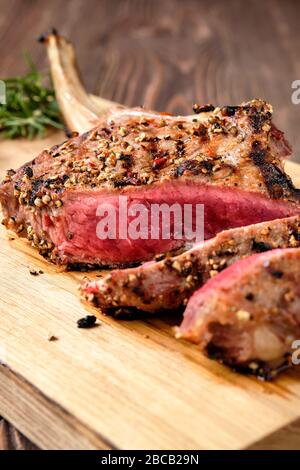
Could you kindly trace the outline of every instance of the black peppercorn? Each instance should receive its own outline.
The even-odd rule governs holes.
[[[238,108],[237,106],[227,106],[223,107],[221,111],[222,115],[232,117],[230,116],[234,116],[235,113]]]
[[[194,103],[193,108],[194,113],[198,114],[203,112],[207,112],[214,111],[215,107],[213,105],[209,104],[203,106],[197,105],[199,104],[195,104]]]
[[[91,327],[95,326],[96,320],[96,316],[92,315],[88,315],[82,318],[77,321],[77,327],[80,328],[93,328]]]
[[[246,300],[253,301],[254,299],[254,294],[250,292],[245,295]]]
[[[29,167],[26,167],[24,171],[26,175],[30,178],[33,176],[33,172],[32,168],[28,166]]]

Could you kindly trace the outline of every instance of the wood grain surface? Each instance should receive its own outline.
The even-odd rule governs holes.
[[[256,379],[238,374],[199,353],[197,346],[175,340],[171,327],[181,320],[172,314],[132,321],[117,321],[80,302],[77,288],[84,275],[94,278],[100,273],[63,272],[43,259],[27,241],[9,233],[0,226],[0,307],[1,313],[0,336],[0,412],[33,442],[45,449],[138,449],[186,449],[299,448],[300,422],[300,394],[299,369],[290,370],[272,383],[263,383]],[[6,158],[17,154],[17,165],[28,158],[29,142],[19,141],[18,143],[0,142],[0,155]],[[31,445],[11,436],[20,436],[15,430],[2,423],[2,446]],[[98,326],[90,330],[77,329],[76,322],[88,312],[99,316]],[[300,186],[300,166],[295,163],[287,163],[287,169],[296,184]],[[33,152],[48,145],[62,136],[54,135],[41,142],[35,142]],[[38,277],[30,274],[31,269],[43,271]],[[2,162],[0,158],[0,174],[2,170]]]
[[[298,131],[300,116],[300,105],[293,105],[291,101],[291,83],[300,77],[300,3],[295,0],[225,0],[105,0],[9,0],[0,0],[1,76],[23,72],[22,50],[27,49],[40,67],[46,67],[45,49],[34,40],[42,32],[53,26],[74,41],[85,82],[89,90],[106,98],[129,105],[140,105],[177,113],[189,112],[193,102],[211,102],[221,104],[233,104],[254,97],[264,97],[274,105],[275,121],[286,133],[294,148],[294,159],[300,161],[300,135]]]
[[[86,276],[95,279],[100,272],[63,272],[56,266],[44,260],[28,242],[9,233],[0,225],[0,309],[1,313],[0,334],[0,413],[33,442],[45,449],[129,449],[144,448],[175,449],[300,448],[300,393],[299,370],[289,371],[272,383],[263,383],[254,378],[243,376],[203,356],[195,345],[176,341],[171,328],[181,320],[172,314],[132,321],[117,321],[80,302],[77,285]],[[54,134],[42,141],[0,142],[0,176],[9,161],[17,166],[44,148],[63,138],[62,134]],[[2,420],[0,438],[2,448],[35,448],[12,427]],[[88,312],[99,316],[99,325],[91,330],[78,330],[75,323]],[[300,187],[300,165],[288,161],[286,166],[296,185]],[[42,271],[39,276],[31,276],[30,270]]]
[[[269,100],[274,106],[276,123],[286,134],[294,148],[293,159],[300,162],[300,137],[298,130],[300,115],[300,107],[291,103],[291,83],[300,77],[300,30],[298,22],[300,14],[300,2],[292,0],[251,0],[244,2],[237,0],[121,0],[54,0],[50,1],[40,0],[0,0],[0,32],[1,44],[0,77],[22,73],[25,69],[22,59],[22,50],[27,49],[39,67],[46,69],[47,65],[44,48],[34,40],[42,32],[53,26],[75,42],[82,74],[89,90],[106,98],[130,105],[144,105],[151,108],[177,113],[189,113],[193,102],[210,102],[220,104],[238,103],[255,96]],[[1,421],[0,448],[31,448],[27,442],[6,423]],[[1,153],[1,166],[16,166],[18,160],[11,161],[11,152]],[[40,144],[35,142],[35,147],[27,145],[28,160]]]

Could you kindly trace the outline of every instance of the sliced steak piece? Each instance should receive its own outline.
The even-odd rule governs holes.
[[[217,273],[242,258],[256,253],[278,248],[284,248],[300,246],[300,215],[289,218],[281,219],[229,230],[220,233],[214,238],[198,245],[178,256],[168,257],[158,262],[149,262],[135,268],[113,271],[101,279],[84,283],[81,288],[83,295],[101,309],[115,314],[129,307],[135,308],[149,312],[176,309],[187,302],[192,293]]]
[[[271,120],[272,107],[262,101],[254,100],[240,106],[228,108],[200,108],[194,116],[178,117],[146,111],[142,109],[115,109],[101,118],[97,127],[83,135],[73,137],[62,144],[42,152],[37,158],[21,167],[16,173],[10,170],[0,188],[0,198],[6,227],[14,230],[22,236],[27,236],[43,255],[60,264],[89,263],[95,265],[122,265],[152,259],[155,254],[172,250],[184,245],[186,240],[163,239],[160,232],[158,239],[151,238],[134,240],[129,237],[113,239],[100,239],[97,235],[97,208],[108,201],[118,214],[120,195],[127,196],[131,204],[142,203],[148,207],[153,203],[170,205],[205,204],[205,237],[210,238],[221,230],[300,213],[299,193],[283,170],[281,156],[288,154],[288,147],[283,142],[282,134],[273,127]]]
[[[188,303],[181,326],[177,331],[177,337],[184,338],[196,343],[204,350],[231,365],[244,366],[250,367],[254,372],[271,376],[270,372],[275,368],[288,364],[292,349],[292,342],[300,337],[300,248],[280,249],[265,253],[257,254],[236,262],[208,282],[193,294]]]

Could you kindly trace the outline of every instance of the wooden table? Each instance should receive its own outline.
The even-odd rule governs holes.
[[[0,0],[1,77],[23,73],[25,69],[22,59],[22,50],[27,49],[40,68],[47,67],[44,48],[34,40],[38,35],[52,26],[74,41],[85,82],[89,90],[102,96],[131,106],[140,105],[174,113],[189,113],[193,102],[205,103],[232,104],[254,97],[262,97],[274,104],[275,122],[286,134],[294,149],[293,160],[300,162],[300,136],[297,131],[300,120],[300,105],[294,105],[291,100],[292,82],[300,77],[300,32],[298,24],[300,13],[300,3],[292,0],[241,1],[179,0],[85,0],[79,1],[53,0],[49,2],[38,0],[27,2],[20,0]],[[0,448],[35,448],[3,419],[0,423]]]

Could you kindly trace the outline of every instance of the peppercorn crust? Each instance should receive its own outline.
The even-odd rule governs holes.
[[[190,299],[185,310],[183,322],[177,330],[177,337],[186,339],[198,344],[200,348],[215,358],[230,365],[249,370],[263,378],[270,379],[275,377],[280,370],[292,365],[291,357],[293,350],[292,345],[294,340],[299,339],[300,329],[300,317],[299,313],[300,299],[300,292],[299,288],[300,276],[299,266],[300,252],[299,248],[276,249],[265,253],[256,254],[238,261],[211,279],[202,287],[196,291]]]
[[[219,273],[238,260],[256,253],[265,252],[279,248],[291,248],[300,247],[300,216],[291,217],[233,229],[221,232],[215,237],[176,256],[162,255],[156,257],[157,262],[143,265],[133,268],[113,270],[101,279],[90,281],[85,280],[81,287],[81,292],[84,298],[103,311],[115,316],[131,309],[154,313],[164,310],[174,311],[185,305],[193,292]]]
[[[240,197],[238,193],[244,191],[241,196],[243,203],[236,220],[226,220],[224,225],[212,227],[214,221],[209,222],[206,237],[210,237],[222,229],[295,214],[299,212],[299,193],[283,170],[282,158],[290,153],[290,148],[283,136],[272,123],[272,107],[262,100],[253,100],[240,106],[228,106],[216,109],[212,105],[194,106],[195,114],[190,116],[175,116],[140,109],[114,108],[100,119],[97,127],[81,135],[75,133],[63,143],[44,150],[39,156],[16,171],[10,169],[0,187],[0,199],[4,215],[3,225],[30,240],[39,250],[41,254],[58,263],[76,265],[126,265],[152,258],[157,253],[182,247],[183,243],[170,243],[162,247],[158,244],[148,252],[142,245],[138,250],[139,254],[135,259],[135,249],[128,256],[122,247],[110,257],[114,247],[106,247],[106,258],[102,257],[102,245],[86,256],[87,244],[82,233],[85,227],[79,227],[80,212],[86,213],[91,206],[91,199],[123,194],[131,196],[136,194],[139,199],[152,197],[156,190],[158,202],[170,190],[175,203],[177,190],[181,195],[183,204],[191,197],[197,196],[197,202],[205,203],[208,213],[204,217],[211,217],[216,201],[220,201],[221,194],[216,194],[219,187],[228,202]],[[80,194],[85,196],[70,222],[70,205],[75,204]],[[247,194],[253,194],[251,218],[247,218],[246,202]],[[89,233],[97,232],[90,219],[95,219],[95,213],[89,215]],[[211,202],[204,200],[204,195],[212,188]],[[228,203],[223,202],[219,209],[223,211]],[[257,203],[261,211],[254,214]],[[69,210],[67,217],[65,209],[67,203]]]
[[[214,108],[210,105],[198,108],[195,116],[177,117],[164,114],[149,112],[139,109],[113,111],[101,119],[97,127],[82,135],[75,135],[61,144],[45,150],[38,157],[22,167],[15,174],[11,169],[2,184],[13,181],[15,194],[21,204],[40,207],[52,203],[56,204],[59,199],[56,195],[75,188],[93,189],[101,187],[112,190],[122,188],[145,185],[171,178],[196,177],[211,184],[235,186],[252,191],[263,193],[273,198],[283,197],[289,200],[298,200],[299,193],[282,169],[281,161],[271,147],[273,136],[271,119],[272,115],[272,107],[259,99],[234,107]]]

